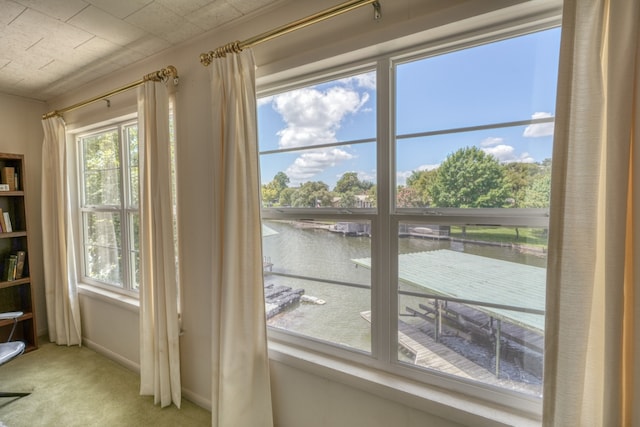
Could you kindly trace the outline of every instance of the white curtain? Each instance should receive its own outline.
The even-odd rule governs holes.
[[[77,288],[77,282],[74,251],[76,247],[74,239],[70,201],[69,184],[67,173],[68,155],[66,144],[65,125],[62,118],[56,116],[43,120],[44,137],[42,151],[42,189],[41,198],[45,291],[49,340],[62,345],[81,345],[81,322]]]
[[[565,0],[564,8],[553,164],[549,252],[543,421],[546,426],[635,426],[640,425],[640,196],[640,3],[635,0]]]
[[[216,427],[269,427],[273,426],[267,347],[263,281],[256,108],[255,67],[251,50],[216,59],[211,65],[211,82],[213,141],[213,156],[211,163],[214,175],[213,188],[213,292],[212,310],[213,334],[212,425]]]
[[[169,104],[173,103],[172,82],[165,85],[147,82],[138,91],[140,184],[140,259],[141,264],[140,305],[140,345],[141,395],[154,395],[154,402],[164,407],[172,403],[179,407],[181,403],[181,392],[179,338],[180,333],[178,284],[174,240],[174,220],[172,194],[172,162],[170,138]]]

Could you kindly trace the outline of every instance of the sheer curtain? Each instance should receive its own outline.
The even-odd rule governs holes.
[[[76,270],[73,252],[75,248],[70,201],[69,184],[67,174],[68,154],[66,145],[65,124],[61,117],[55,116],[42,121],[44,136],[42,151],[42,188],[41,199],[43,238],[44,271],[47,320],[50,341],[63,345],[81,345],[81,322],[77,288]]]
[[[255,68],[252,52],[248,50],[216,59],[211,64],[211,82],[213,141],[214,154],[211,162],[214,174],[213,191],[213,295],[212,307],[213,335],[212,425],[219,427],[269,427],[273,425],[271,401],[262,274],[262,256],[255,81]]]
[[[640,217],[640,42],[640,1],[565,0],[553,164],[549,252],[543,424],[550,426],[623,426],[640,425],[640,240],[638,221]]]
[[[181,403],[180,357],[179,350],[179,301],[175,254],[172,191],[172,164],[170,140],[169,104],[173,102],[172,84],[162,85],[151,81],[145,83],[138,91],[140,186],[140,248],[141,254],[140,317],[140,345],[141,395],[154,395],[154,402],[164,407],[173,403],[179,408]]]

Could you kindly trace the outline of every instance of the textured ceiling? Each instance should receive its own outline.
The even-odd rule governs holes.
[[[272,3],[277,0],[0,0],[0,92],[41,100],[49,100],[68,90],[93,80],[227,23]]]

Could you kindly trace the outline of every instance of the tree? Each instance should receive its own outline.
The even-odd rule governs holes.
[[[262,199],[264,204],[269,205],[276,204],[279,202],[280,196],[283,190],[287,188],[290,181],[287,175],[283,172],[278,172],[274,177],[272,181],[262,186]]]
[[[333,196],[329,189],[328,185],[320,181],[316,181],[314,182],[310,181],[305,183],[291,195],[291,207],[312,207],[331,206],[332,196]]]
[[[358,177],[357,172],[345,172],[342,176],[338,181],[334,189],[334,192],[339,193],[344,193],[351,192],[355,194],[363,194],[373,186],[373,183],[368,181],[361,181]]]
[[[432,170],[427,170],[413,171],[411,175],[407,179],[407,187],[413,188],[417,193],[419,200],[419,205],[422,207],[426,207],[430,206],[432,202],[431,189],[437,175],[437,169]]]
[[[432,187],[433,205],[438,207],[482,208],[495,207],[502,207],[506,205],[509,192],[509,186],[504,177],[504,170],[496,158],[475,147],[465,147],[449,155],[439,168]]]
[[[536,178],[526,190],[522,205],[527,208],[548,208],[550,203],[550,190],[551,174],[541,174]]]
[[[541,169],[540,165],[533,163],[526,163],[515,162],[504,165],[505,177],[510,187],[510,197],[513,198],[513,202],[512,206],[516,208],[520,207],[524,207],[523,202],[528,189],[536,177],[541,173]]]
[[[292,206],[292,199],[293,195],[297,190],[298,189],[288,187],[288,188],[283,189],[280,193],[280,195],[278,201],[279,206]]]
[[[399,186],[397,193],[397,207],[404,208],[419,207],[421,206],[420,197],[417,190],[413,187]]]

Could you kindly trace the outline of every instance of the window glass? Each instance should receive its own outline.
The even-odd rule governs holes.
[[[369,222],[307,221],[263,221],[263,246],[265,273],[264,278],[267,320],[269,326],[365,351],[370,351],[370,325],[360,314],[370,311],[370,294],[371,272],[357,267],[352,259],[371,256],[369,232],[370,226]]]
[[[137,208],[139,188],[137,123],[128,122],[77,137],[80,152],[81,200],[80,213],[82,218],[83,258],[81,275],[89,283],[114,287],[127,291],[137,291],[139,284],[139,216]]]
[[[558,28],[495,42],[406,63],[397,67],[397,134],[406,134],[432,130],[449,129],[538,118],[555,114],[555,92],[559,50],[549,47],[559,45],[560,29]]]

